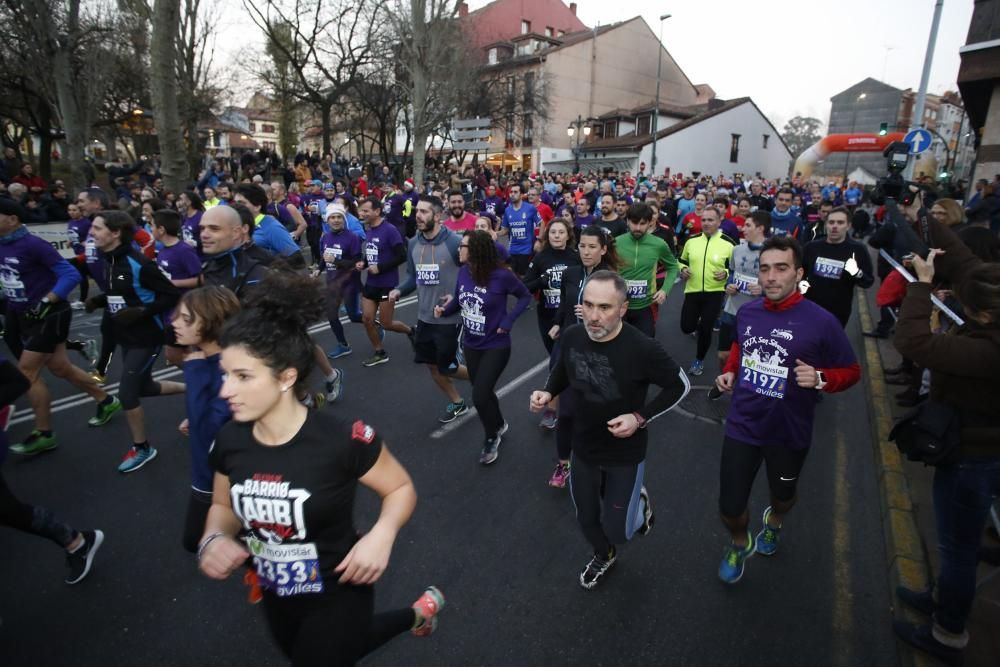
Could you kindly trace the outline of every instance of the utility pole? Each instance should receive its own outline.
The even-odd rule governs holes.
[[[652,118],[651,128],[652,134],[651,175],[655,178],[657,174],[657,161],[656,157],[660,91],[662,62],[663,38],[663,25],[666,19],[670,18],[672,14],[665,14],[660,17],[660,23],[659,40],[657,46],[657,70],[655,100]]]
[[[924,118],[923,120],[927,88],[940,21],[943,8],[944,0],[936,0],[931,29],[929,37],[917,99],[910,125],[910,130],[924,126]],[[908,162],[904,175],[905,180],[912,180],[915,163],[915,159]]]

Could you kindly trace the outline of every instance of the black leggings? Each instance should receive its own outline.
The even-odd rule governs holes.
[[[101,374],[106,376],[115,348],[117,345],[110,313],[105,308],[100,325],[101,343],[99,358],[95,366],[95,370]]]
[[[555,342],[548,334],[555,322],[555,317],[558,309],[549,309],[542,307],[540,303],[537,308],[537,318],[539,331],[542,339],[543,345],[551,356]]]
[[[604,555],[610,553],[612,545],[625,543],[630,540],[644,519],[640,493],[644,477],[644,462],[632,465],[614,466],[590,465],[573,455],[570,471],[570,489],[579,525],[585,537],[597,553]]]
[[[119,389],[119,398],[125,411],[140,407],[139,397],[159,396],[161,392],[161,385],[152,379],[152,370],[162,347],[123,347],[122,374]]]
[[[75,538],[76,532],[73,528],[59,521],[50,510],[42,507],[32,506],[21,501],[11,492],[2,474],[0,474],[0,525],[7,526],[31,534],[49,539],[63,548],[67,548]],[[6,438],[2,437],[0,441],[0,446],[7,447]]]
[[[323,234],[322,225],[318,223],[308,225],[306,231],[306,238],[310,251],[311,257],[310,262],[317,265],[322,255],[320,249],[320,241]]]
[[[626,311],[624,320],[636,328],[649,337],[655,338],[655,320],[653,315],[652,306],[638,309],[630,309]]]
[[[77,257],[75,257],[68,261],[77,269],[81,276],[81,280],[79,284],[79,300],[84,301],[88,298],[90,275],[85,261],[81,260]]]
[[[697,330],[697,349],[696,358],[701,361],[705,358],[710,347],[715,322],[719,314],[724,296],[724,292],[693,292],[685,294],[681,312],[680,325],[683,333],[689,334]]]
[[[345,304],[349,321],[359,324],[362,320],[362,315],[360,307],[360,286],[352,281],[345,282],[328,285],[326,297],[327,315],[330,326],[338,342],[342,345],[347,346],[347,342],[343,325],[340,321],[339,310],[341,304]]]
[[[197,553],[199,543],[204,532],[207,515],[212,503],[212,494],[191,488],[188,500],[183,530],[182,543],[184,549],[191,553]]]
[[[470,378],[473,388],[473,401],[487,438],[493,438],[504,423],[497,395],[494,390],[500,376],[508,364],[511,353],[510,347],[481,350],[473,349],[466,346],[463,348]]]
[[[762,462],[766,462],[766,470],[772,502],[787,504],[796,498],[798,479],[809,449],[792,449],[781,446],[757,446],[740,442],[726,436],[723,446],[720,468],[720,489],[719,504],[721,515],[735,519],[745,512],[754,481]]]
[[[308,594],[281,598],[266,592],[263,606],[271,633],[285,655],[295,667],[319,665],[353,665],[360,659],[398,635],[412,628],[415,621],[415,610],[408,608],[374,614],[374,587],[368,586],[338,585],[333,582],[334,591],[320,594]]]

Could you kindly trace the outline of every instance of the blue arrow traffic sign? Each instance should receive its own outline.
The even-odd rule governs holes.
[[[924,129],[919,128],[910,131],[905,136],[903,141],[910,146],[909,154],[914,155],[924,152],[932,145],[932,137],[930,132]]]

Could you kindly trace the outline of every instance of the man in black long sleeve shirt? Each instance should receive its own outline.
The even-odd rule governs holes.
[[[805,297],[820,305],[838,319],[845,328],[852,311],[855,285],[867,289],[874,283],[874,275],[869,252],[865,246],[848,238],[848,231],[850,227],[850,213],[845,207],[838,207],[829,212],[825,225],[826,233],[825,238],[811,242],[805,247],[803,261],[806,279],[810,285]]]
[[[592,589],[617,560],[615,545],[629,541],[636,532],[645,535],[653,524],[653,514],[643,480],[647,441],[646,424],[675,406],[690,389],[685,375],[658,342],[623,321],[628,306],[625,281],[613,271],[597,271],[589,279],[582,298],[583,325],[573,325],[561,334],[561,353],[543,390],[532,393],[531,410],[542,411],[555,396],[569,389],[574,408],[573,449],[570,472],[572,494],[580,526],[595,554],[579,576],[583,588]],[[663,388],[649,403],[645,402],[650,383]]]

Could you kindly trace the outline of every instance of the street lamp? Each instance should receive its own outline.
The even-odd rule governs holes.
[[[854,134],[856,127],[856,120],[858,109],[858,104],[867,97],[866,93],[862,93],[857,97],[852,115],[851,134]],[[849,151],[846,155],[844,171],[843,174],[842,185],[846,185],[847,181],[850,156]]]
[[[660,94],[660,84],[662,64],[662,56],[663,26],[664,21],[672,16],[671,14],[665,14],[659,17],[660,23],[659,41],[657,47],[657,70],[655,100],[651,127],[652,129],[652,136],[651,173],[655,178],[657,171],[656,151]]]
[[[577,119],[573,120],[567,128],[567,135],[571,138],[576,137],[574,152],[574,174],[579,173],[580,167],[579,159],[580,151],[581,135],[589,137],[591,130],[590,123],[593,119],[588,118],[584,119],[582,116],[578,115]]]

